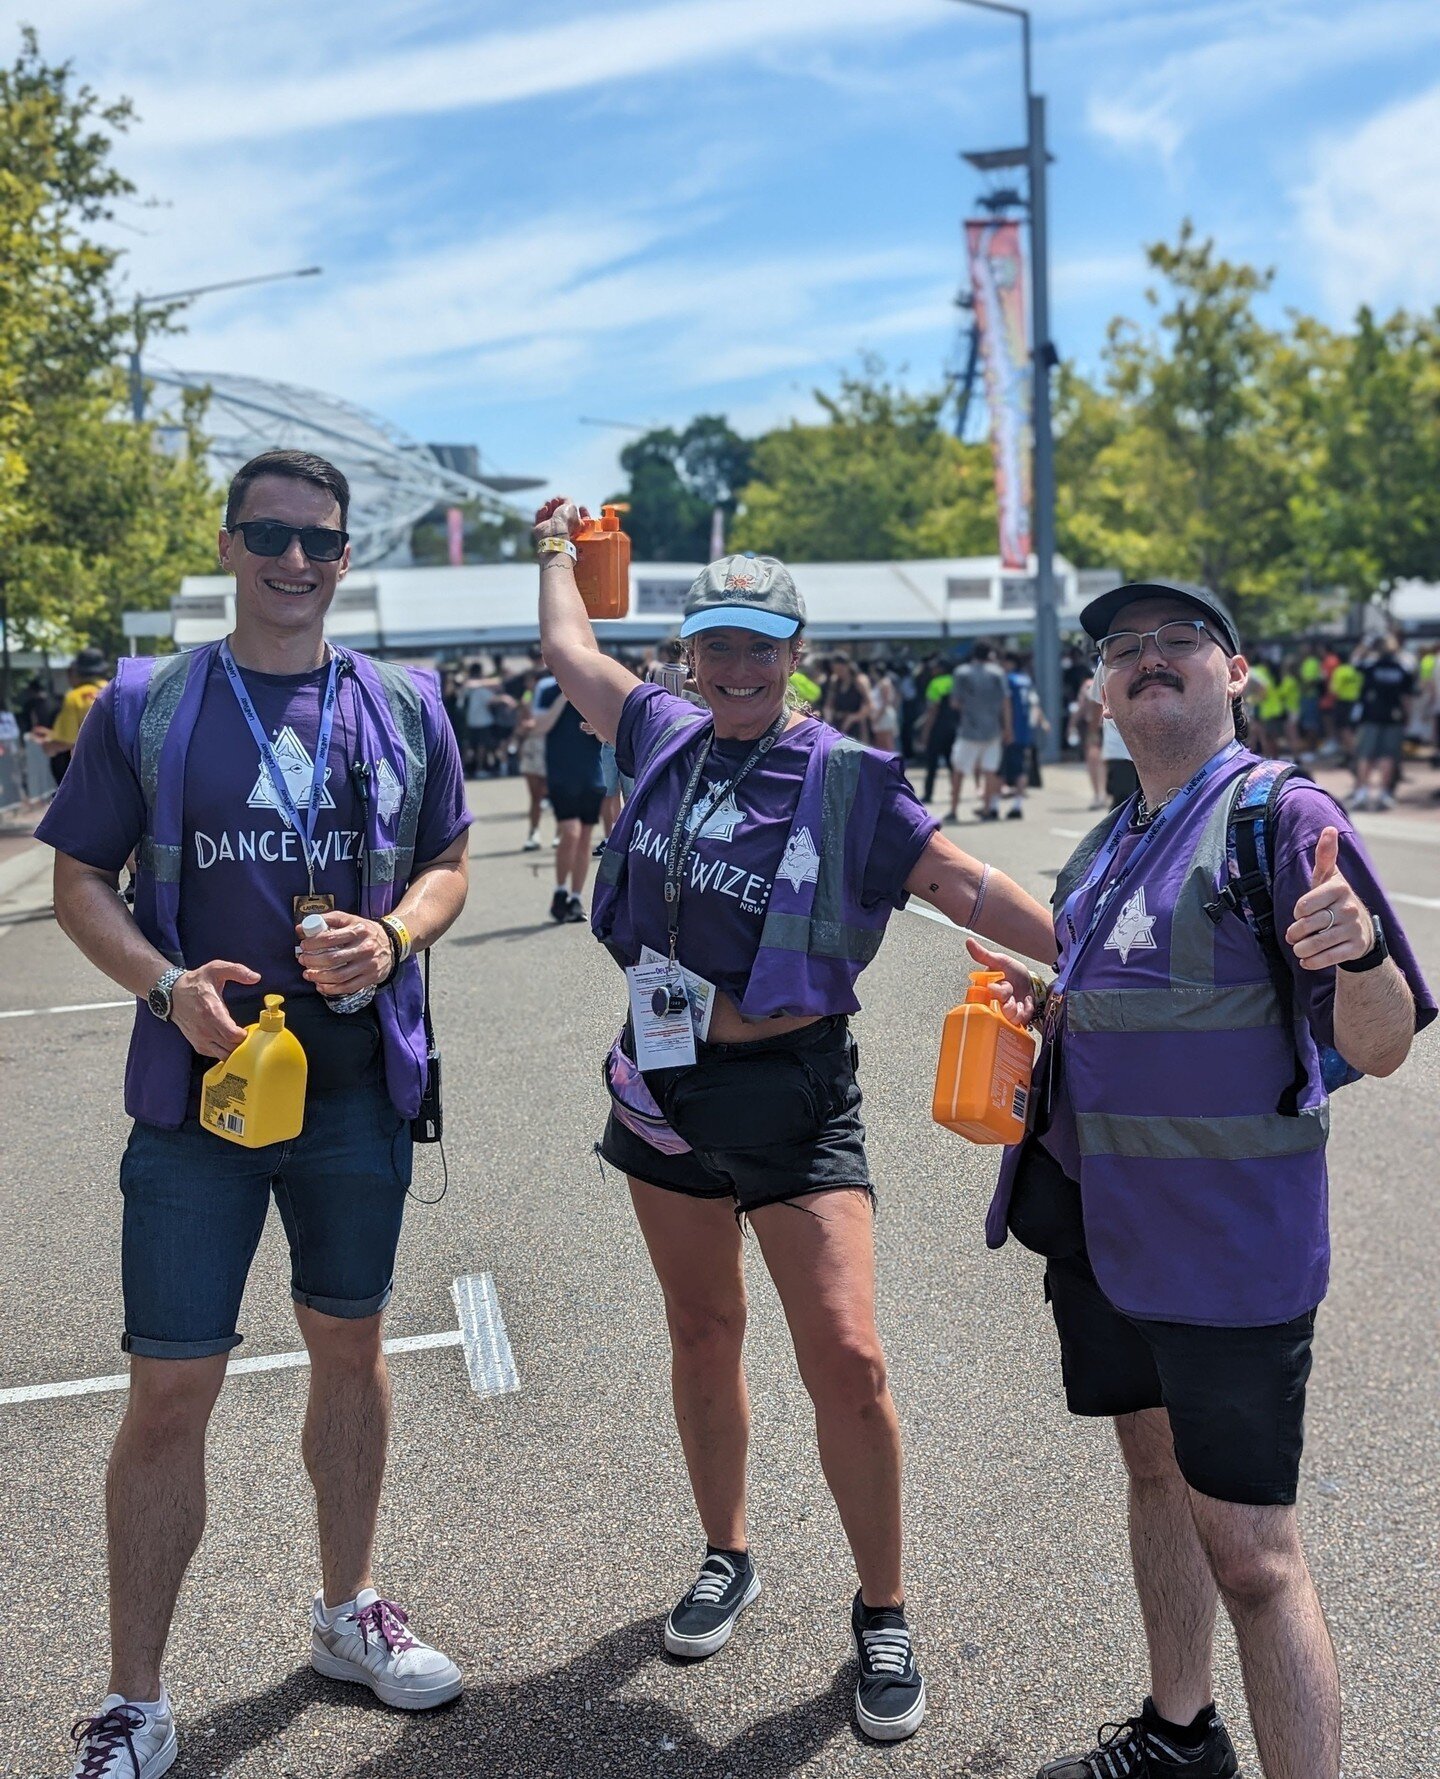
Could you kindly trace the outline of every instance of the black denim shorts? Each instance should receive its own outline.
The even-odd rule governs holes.
[[[1302,1449],[1306,1387],[1311,1368],[1315,1310],[1280,1325],[1221,1327],[1132,1318],[1119,1311],[1103,1293],[1084,1254],[1049,1260],[1044,1282],[1059,1336],[1067,1404],[1073,1415],[1109,1417],[1163,1407],[1169,1418],[1179,1470],[1193,1490],[1219,1500],[1250,1505],[1287,1505],[1295,1503]]]
[[[834,1016],[789,1034],[750,1043],[699,1046],[694,1066],[646,1072],[644,1079],[671,1128],[692,1146],[690,1153],[663,1155],[611,1115],[598,1149],[604,1160],[633,1178],[695,1198],[732,1198],[740,1214],[809,1194],[844,1188],[871,1189],[860,1110],[863,1097],[856,1080],[857,1047],[844,1016]]]

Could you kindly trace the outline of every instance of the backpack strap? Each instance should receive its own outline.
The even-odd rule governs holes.
[[[1260,761],[1237,781],[1231,797],[1226,836],[1226,882],[1206,911],[1217,924],[1228,911],[1239,915],[1261,948],[1279,1005],[1290,1020],[1297,1072],[1276,1106],[1281,1115],[1297,1116],[1306,1078],[1300,1055],[1295,987],[1277,928],[1273,894],[1273,876],[1280,795],[1285,785],[1300,772],[1294,763],[1269,759]],[[1326,1093],[1361,1078],[1360,1074],[1331,1046],[1318,1046]]]

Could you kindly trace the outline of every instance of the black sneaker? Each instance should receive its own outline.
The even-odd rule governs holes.
[[[569,896],[567,908],[563,917],[567,922],[576,923],[584,923],[588,921],[588,916],[581,898],[577,894]]]
[[[926,1691],[915,1661],[913,1646],[903,1607],[868,1609],[858,1590],[852,1606],[852,1632],[860,1672],[854,1700],[858,1725],[864,1734],[875,1741],[899,1741],[917,1731],[926,1713]]]
[[[1133,1779],[1233,1779],[1239,1771],[1236,1753],[1220,1716],[1212,1707],[1206,1741],[1199,1749],[1182,1749],[1166,1736],[1160,1725],[1145,1712],[1122,1723],[1103,1723],[1099,1729],[1099,1745],[1091,1753],[1062,1758],[1043,1767],[1036,1779]]]
[[[552,919],[558,922],[563,922],[567,919],[570,899],[567,891],[562,887],[557,887],[553,894],[549,912]]]
[[[759,1596],[760,1586],[751,1557],[709,1549],[696,1581],[668,1615],[664,1631],[664,1646],[671,1655],[696,1660],[715,1653],[729,1641],[740,1613]]]

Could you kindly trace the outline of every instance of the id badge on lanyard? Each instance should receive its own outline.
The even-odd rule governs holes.
[[[301,841],[309,893],[292,898],[297,922],[307,914],[328,912],[335,908],[335,897],[314,890],[314,840],[322,797],[329,770],[329,756],[337,697],[339,656],[332,650],[323,698],[308,800],[303,818],[226,640],[220,644],[220,660],[258,750],[261,765],[280,813]]]

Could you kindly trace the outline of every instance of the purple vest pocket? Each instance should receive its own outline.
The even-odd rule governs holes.
[[[604,1061],[604,1074],[614,1116],[629,1130],[659,1152],[671,1155],[691,1153],[691,1146],[680,1137],[665,1120],[636,1064],[623,1050],[618,1037]]]

